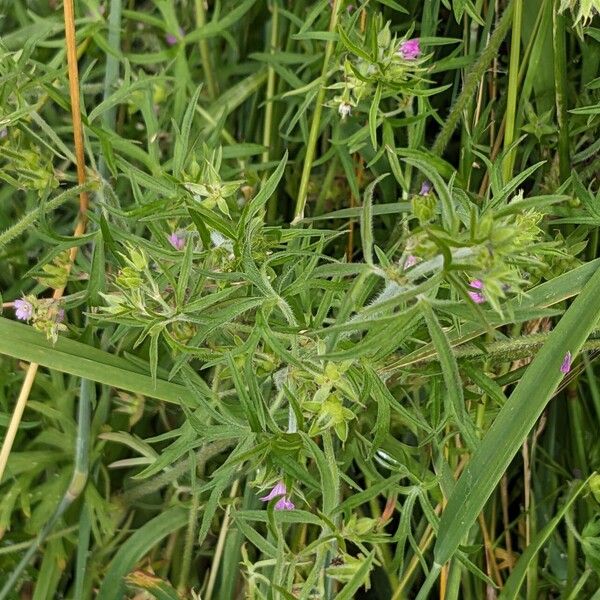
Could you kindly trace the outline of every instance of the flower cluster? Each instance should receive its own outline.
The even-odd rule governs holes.
[[[230,216],[230,208],[227,200],[236,194],[244,182],[241,180],[223,181],[219,172],[221,167],[222,157],[221,149],[210,152],[205,148],[205,157],[201,166],[197,162],[192,161],[187,179],[183,186],[191,193],[195,201],[202,203],[205,208],[212,209],[216,207],[225,215]]]
[[[474,289],[468,292],[469,297],[477,304],[485,303],[485,297],[483,293],[483,288],[484,286],[482,280],[477,279],[470,282],[470,287]]]
[[[260,498],[262,501],[267,502],[277,498],[278,500],[274,506],[275,510],[294,510],[296,505],[290,500],[288,492],[284,482],[280,480],[271,490],[268,494]]]
[[[185,245],[185,238],[183,232],[176,231],[167,236],[168,241],[173,248],[180,251],[184,249]]]
[[[379,90],[379,98],[395,98],[402,109],[405,97],[412,96],[414,83],[419,80],[419,74],[422,70],[423,53],[420,39],[414,38],[399,40],[391,34],[389,22],[384,24],[380,19],[376,50],[367,43],[366,38],[356,41],[351,40],[351,33],[342,33],[342,41],[348,53],[341,67],[343,74],[342,79],[329,87],[338,92],[328,106],[336,108],[341,118],[345,119],[363,102],[368,103],[375,95],[375,90]]]
[[[47,337],[55,343],[57,341],[59,331],[67,330],[64,324],[65,313],[56,300],[52,299],[39,299],[32,295],[28,295],[14,301],[13,306],[16,319],[31,323],[34,328],[45,333]]]

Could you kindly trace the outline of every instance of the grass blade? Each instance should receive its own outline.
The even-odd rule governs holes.
[[[454,488],[440,522],[439,533],[434,552],[435,563],[441,565],[447,562],[457,549],[466,532],[475,521],[513,457],[518,451],[563,377],[560,367],[566,352],[576,355],[600,316],[600,305],[597,300],[600,293],[600,269],[596,271],[581,293],[566,312],[532,363],[500,412]]]

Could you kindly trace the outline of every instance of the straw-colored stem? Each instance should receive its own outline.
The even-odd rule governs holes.
[[[27,401],[32,386],[38,369],[38,365],[33,363],[28,366],[25,378],[23,382],[17,402],[10,421],[9,426],[4,439],[0,453],[0,482],[1,482],[7,462]]]
[[[80,185],[84,185],[86,181],[85,168],[85,160],[80,106],[78,73],[73,0],[64,0],[65,37],[66,41],[70,93],[76,162],[77,176]],[[0,483],[2,480],[7,462],[30,392],[39,364],[31,363],[28,368],[0,453]],[[79,215],[73,236],[78,237],[85,232],[87,221],[87,211],[89,203],[87,191],[83,189],[79,195]],[[69,250],[69,260],[67,271],[70,272],[79,248],[75,246]],[[61,298],[64,292],[64,286],[55,290],[52,297],[56,300]]]
[[[223,554],[226,538],[229,528],[231,513],[231,504],[229,504],[225,511],[212,563],[212,566],[205,594],[204,595],[205,600],[209,600],[211,599],[215,584],[220,562]],[[235,480],[231,488],[230,498],[233,499],[237,494],[239,483],[239,479]]]

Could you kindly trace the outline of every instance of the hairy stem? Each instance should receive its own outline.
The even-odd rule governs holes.
[[[486,47],[475,62],[465,81],[463,89],[452,107],[446,120],[432,147],[432,153],[442,155],[446,148],[456,127],[461,119],[463,112],[475,94],[480,81],[489,65],[496,55],[511,25],[515,0],[510,0]]]

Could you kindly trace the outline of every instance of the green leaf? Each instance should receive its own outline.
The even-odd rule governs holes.
[[[327,516],[331,515],[338,504],[337,491],[337,466],[332,456],[327,456],[307,434],[300,432],[306,451],[313,457],[317,465],[321,479],[322,507],[323,514]],[[324,442],[327,438],[331,445],[331,438],[329,432],[325,432],[323,436]]]
[[[185,526],[188,519],[188,511],[178,507],[173,507],[161,513],[137,529],[133,535],[122,544],[110,563],[105,575],[96,600],[121,600],[125,595],[124,579],[141,559],[153,549],[160,541],[173,532]]]
[[[470,448],[476,448],[478,441],[474,431],[474,427],[465,408],[462,383],[458,369],[456,359],[447,337],[440,324],[431,306],[427,301],[423,300],[419,305],[422,311],[442,368],[445,387],[445,392],[448,397],[447,410],[454,418],[456,424]]]
[[[199,86],[190,100],[181,125],[181,130],[176,137],[173,152],[173,161],[172,170],[174,177],[179,178],[184,167],[186,159],[189,155],[189,139],[193,118],[196,112],[196,107],[202,87],[203,86]]]
[[[382,85],[378,83],[369,111],[369,128],[371,140],[372,145],[375,150],[377,149],[377,119],[379,107],[380,102],[382,93]]]
[[[238,239],[242,239],[244,233],[248,224],[253,217],[257,215],[267,202],[273,195],[283,175],[287,161],[288,156],[287,151],[279,164],[277,168],[261,188],[254,198],[251,199],[245,207],[238,225]]]
[[[600,221],[600,201],[594,197],[590,191],[586,189],[576,172],[577,171],[572,171],[571,179],[576,195],[582,203],[588,213],[596,220]]]
[[[537,532],[521,556],[501,590],[498,600],[512,600],[518,597],[519,590],[527,574],[528,569],[535,557],[542,548],[578,497],[586,488],[591,478],[590,476],[586,481],[578,483],[570,493],[567,500],[545,526]]]
[[[0,353],[29,362],[33,362],[52,369],[93,380],[114,387],[175,403],[189,402],[189,394],[185,387],[158,379],[155,386],[151,377],[142,373],[130,362],[111,353],[102,351],[82,343],[60,337],[55,345],[41,333],[26,325],[14,322],[0,317]]]
[[[437,566],[444,564],[453,556],[462,540],[480,513],[514,456],[518,451],[563,378],[560,367],[566,353],[577,354],[600,317],[600,305],[597,300],[600,294],[600,270],[596,270],[580,294],[566,312],[536,356],[495,420],[460,477],[442,515],[433,557]]]
[[[342,43],[350,52],[370,63],[372,62],[372,57],[362,48],[357,44],[352,41],[348,35],[340,25],[338,31],[339,36]]]
[[[369,581],[369,575],[375,555],[374,549],[365,559],[359,569],[358,568],[352,578],[336,596],[336,600],[353,600],[357,591]]]

